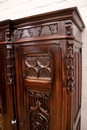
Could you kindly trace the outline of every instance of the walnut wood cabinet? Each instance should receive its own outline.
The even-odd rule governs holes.
[[[82,76],[82,31],[85,26],[77,8],[73,7],[74,8],[65,9],[38,15],[23,18],[15,20],[8,20],[0,22],[0,130],[60,130],[81,130],[81,98]]]

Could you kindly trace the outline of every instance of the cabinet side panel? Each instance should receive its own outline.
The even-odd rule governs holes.
[[[74,59],[75,73],[74,72],[75,78],[75,85],[74,96],[73,103],[74,101],[74,105],[73,108],[74,106],[74,111],[73,116],[74,114],[73,118],[74,116],[74,126],[76,130],[80,130],[81,128],[80,129],[81,117],[81,94],[82,80],[82,66],[81,57],[81,53],[80,49],[79,49],[75,51],[74,55]]]

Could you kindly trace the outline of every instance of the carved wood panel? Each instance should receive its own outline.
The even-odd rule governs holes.
[[[25,96],[29,104],[27,104],[28,106],[28,111],[29,115],[28,113],[29,125],[29,130],[37,130],[35,129],[40,130],[49,130],[49,116],[50,108],[49,104],[50,100],[50,92],[48,92],[33,90],[28,89],[26,90],[27,94]]]
[[[75,121],[80,110],[81,106],[81,54],[78,50],[78,52],[75,52],[74,55],[74,59],[75,73],[75,77],[76,81],[75,79],[75,85],[74,98],[74,121]]]
[[[36,105],[36,107],[31,109],[29,112],[30,128],[30,130],[32,129],[33,130],[49,130],[49,115],[46,110],[45,110],[41,107],[41,103],[39,102],[37,102]]]
[[[48,24],[37,26],[30,27],[21,29],[15,30],[14,35],[15,39],[18,39],[16,40],[23,38],[36,37],[41,36],[45,36],[58,34],[58,23],[51,23],[53,24]]]
[[[52,67],[51,69],[52,63],[51,62],[52,58],[51,55],[45,54],[41,54],[27,55],[26,53],[25,58],[25,67],[26,65],[25,70],[25,78],[33,79],[32,78],[38,79],[42,78],[43,79],[49,79],[49,81],[52,77]]]

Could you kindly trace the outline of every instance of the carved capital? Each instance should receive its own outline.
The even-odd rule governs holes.
[[[9,43],[12,39],[11,40],[12,37],[13,31],[9,29],[6,29],[6,39]]]
[[[72,22],[70,21],[66,21],[65,23],[66,35],[71,36],[72,34]]]

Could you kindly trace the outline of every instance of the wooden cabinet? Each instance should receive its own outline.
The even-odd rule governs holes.
[[[81,130],[80,123],[81,125],[81,100],[82,78],[82,41],[81,37],[82,35],[82,31],[85,26],[82,20],[78,10],[75,6],[74,8],[65,9],[57,11],[47,13],[23,18],[16,20],[8,20],[0,22],[0,114],[0,130],[6,130],[7,128],[10,130]]]

